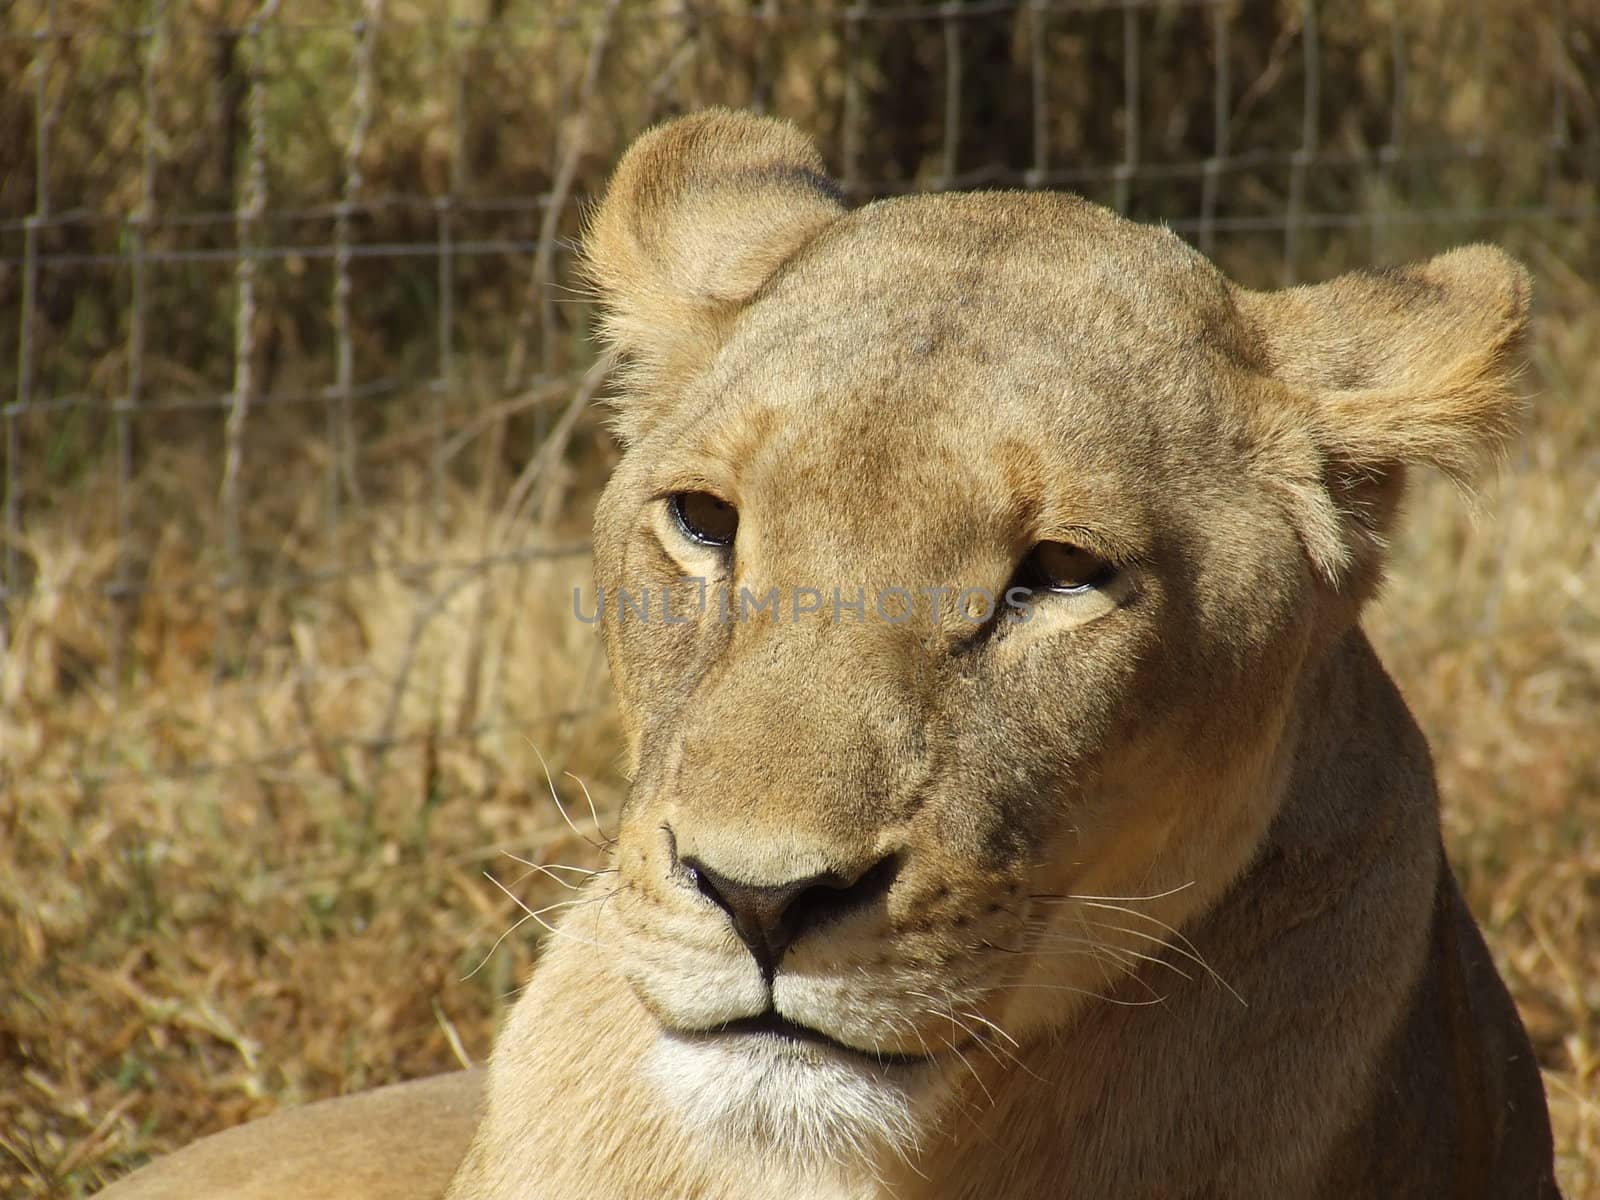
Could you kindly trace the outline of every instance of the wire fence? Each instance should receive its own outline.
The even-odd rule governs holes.
[[[960,187],[1072,188],[1139,219],[1164,221],[1248,283],[1290,283],[1480,237],[1545,243],[1585,261],[1600,212],[1600,9],[1571,0],[948,0],[939,4],[536,0],[263,0],[30,0],[0,14],[0,423],[0,615],[7,719],[16,727],[92,695],[100,749],[63,757],[57,740],[0,732],[0,780],[180,776],[296,761],[316,751],[481,738],[543,718],[574,720],[602,706],[591,690],[521,704],[485,696],[491,609],[531,587],[564,586],[587,555],[580,517],[610,454],[590,410],[605,381],[593,362],[591,305],[571,273],[582,208],[630,137],[655,120],[713,102],[780,113],[814,133],[851,199]],[[144,758],[110,736],[117,714],[150,703],[174,644],[206,662],[212,689],[173,755]],[[352,651],[325,644],[363,594],[349,589],[380,576],[396,582],[407,610],[387,658],[358,614]],[[249,737],[221,737],[224,710],[282,683],[301,698],[296,721],[257,721]],[[202,647],[149,630],[178,621],[203,629]],[[370,702],[338,717],[354,677],[372,685]],[[456,656],[425,680],[416,660]]]

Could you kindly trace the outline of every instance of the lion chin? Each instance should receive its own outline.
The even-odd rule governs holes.
[[[698,1137],[725,1144],[732,1152],[764,1156],[802,1177],[815,1178],[817,1172],[836,1172],[840,1184],[872,1171],[870,1165],[886,1154],[909,1161],[918,1150],[918,1136],[942,1096],[937,1065],[874,1057],[772,1032],[677,1033],[664,1031],[644,1058],[644,1075]]]

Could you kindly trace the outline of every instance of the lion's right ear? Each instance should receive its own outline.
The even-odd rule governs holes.
[[[630,441],[649,425],[651,397],[672,392],[706,363],[725,339],[731,320],[783,264],[844,212],[840,191],[825,174],[820,154],[810,140],[787,122],[717,108],[660,125],[640,137],[623,156],[585,234],[585,269],[606,307],[604,334],[632,363],[627,394],[619,402],[619,432]]]
[[[1495,458],[1511,433],[1519,402],[1514,380],[1529,321],[1532,282],[1526,270],[1502,251],[1479,244],[1454,250],[1423,262],[1386,270],[1353,272],[1320,284],[1270,292],[1235,291],[1236,302],[1259,336],[1259,355],[1267,373],[1285,385],[1283,405],[1267,407],[1259,450],[1292,510],[1311,560],[1328,583],[1360,600],[1372,592],[1381,571],[1385,542],[1398,515],[1408,467],[1432,467],[1464,482],[1480,461]]]

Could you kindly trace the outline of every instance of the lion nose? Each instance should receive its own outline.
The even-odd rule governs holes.
[[[888,893],[898,869],[897,857],[891,854],[851,876],[829,871],[777,884],[752,884],[741,881],[690,855],[680,860],[701,893],[727,912],[741,941],[748,947],[769,980],[787,948],[800,937]]]

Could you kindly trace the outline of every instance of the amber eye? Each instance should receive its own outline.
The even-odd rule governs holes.
[[[670,502],[672,514],[682,530],[690,539],[709,546],[728,547],[732,545],[738,528],[738,513],[735,507],[709,493],[701,492],[685,492],[672,495]]]
[[[1111,562],[1082,547],[1068,543],[1050,541],[1037,544],[1018,569],[1015,586],[1036,590],[1075,593],[1104,585],[1116,574],[1116,568]]]

